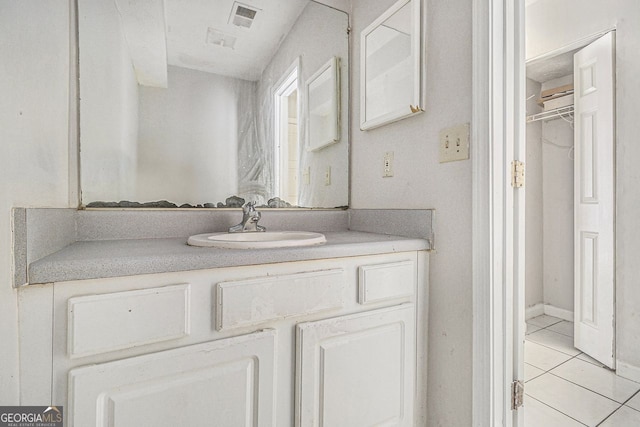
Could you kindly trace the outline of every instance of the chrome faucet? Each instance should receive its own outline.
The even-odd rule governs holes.
[[[243,207],[243,217],[241,223],[229,228],[229,233],[244,232],[262,232],[266,231],[266,228],[257,224],[261,217],[261,213],[255,210],[255,202],[247,202]]]

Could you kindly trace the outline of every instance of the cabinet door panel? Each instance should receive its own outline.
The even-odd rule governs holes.
[[[272,330],[242,336],[96,365],[71,370],[69,376],[69,426],[100,426],[129,427],[149,425],[158,426],[197,425],[270,426],[274,424],[275,351],[276,333]]]
[[[411,426],[413,422],[413,409],[415,377],[415,332],[413,303],[336,318],[297,325],[297,366],[296,425],[301,426],[345,426],[349,427],[391,425]]]

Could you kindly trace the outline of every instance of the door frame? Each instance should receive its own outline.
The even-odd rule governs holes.
[[[525,156],[524,100],[525,96],[524,0],[473,0],[473,15],[472,134],[475,150],[472,159],[472,245],[473,341],[472,426],[524,426],[523,411],[511,411],[509,385],[513,379],[523,379],[524,297],[524,191],[513,191],[509,185],[507,163],[514,159],[522,160]],[[573,48],[587,43],[615,28],[610,28],[571,43]],[[530,60],[535,61],[561,52],[553,51]],[[616,360],[619,370],[626,368]]]
[[[524,160],[524,7],[524,0],[473,0],[473,65],[472,137],[475,149],[472,159],[472,227],[473,347],[472,414],[473,426],[512,426],[523,425],[523,411],[511,411],[511,381],[523,378],[524,300],[524,190],[510,187],[510,165],[512,160]]]

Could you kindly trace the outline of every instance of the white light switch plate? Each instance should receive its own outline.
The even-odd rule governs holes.
[[[469,123],[463,124],[442,130],[439,135],[439,141],[440,145],[439,154],[439,162],[441,163],[469,159]]]

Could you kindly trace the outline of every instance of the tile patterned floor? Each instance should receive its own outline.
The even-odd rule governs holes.
[[[525,427],[571,427],[575,426],[606,427],[640,427],[640,384],[617,376],[598,362],[573,347],[573,323],[546,315],[542,315],[527,321],[525,344]]]

